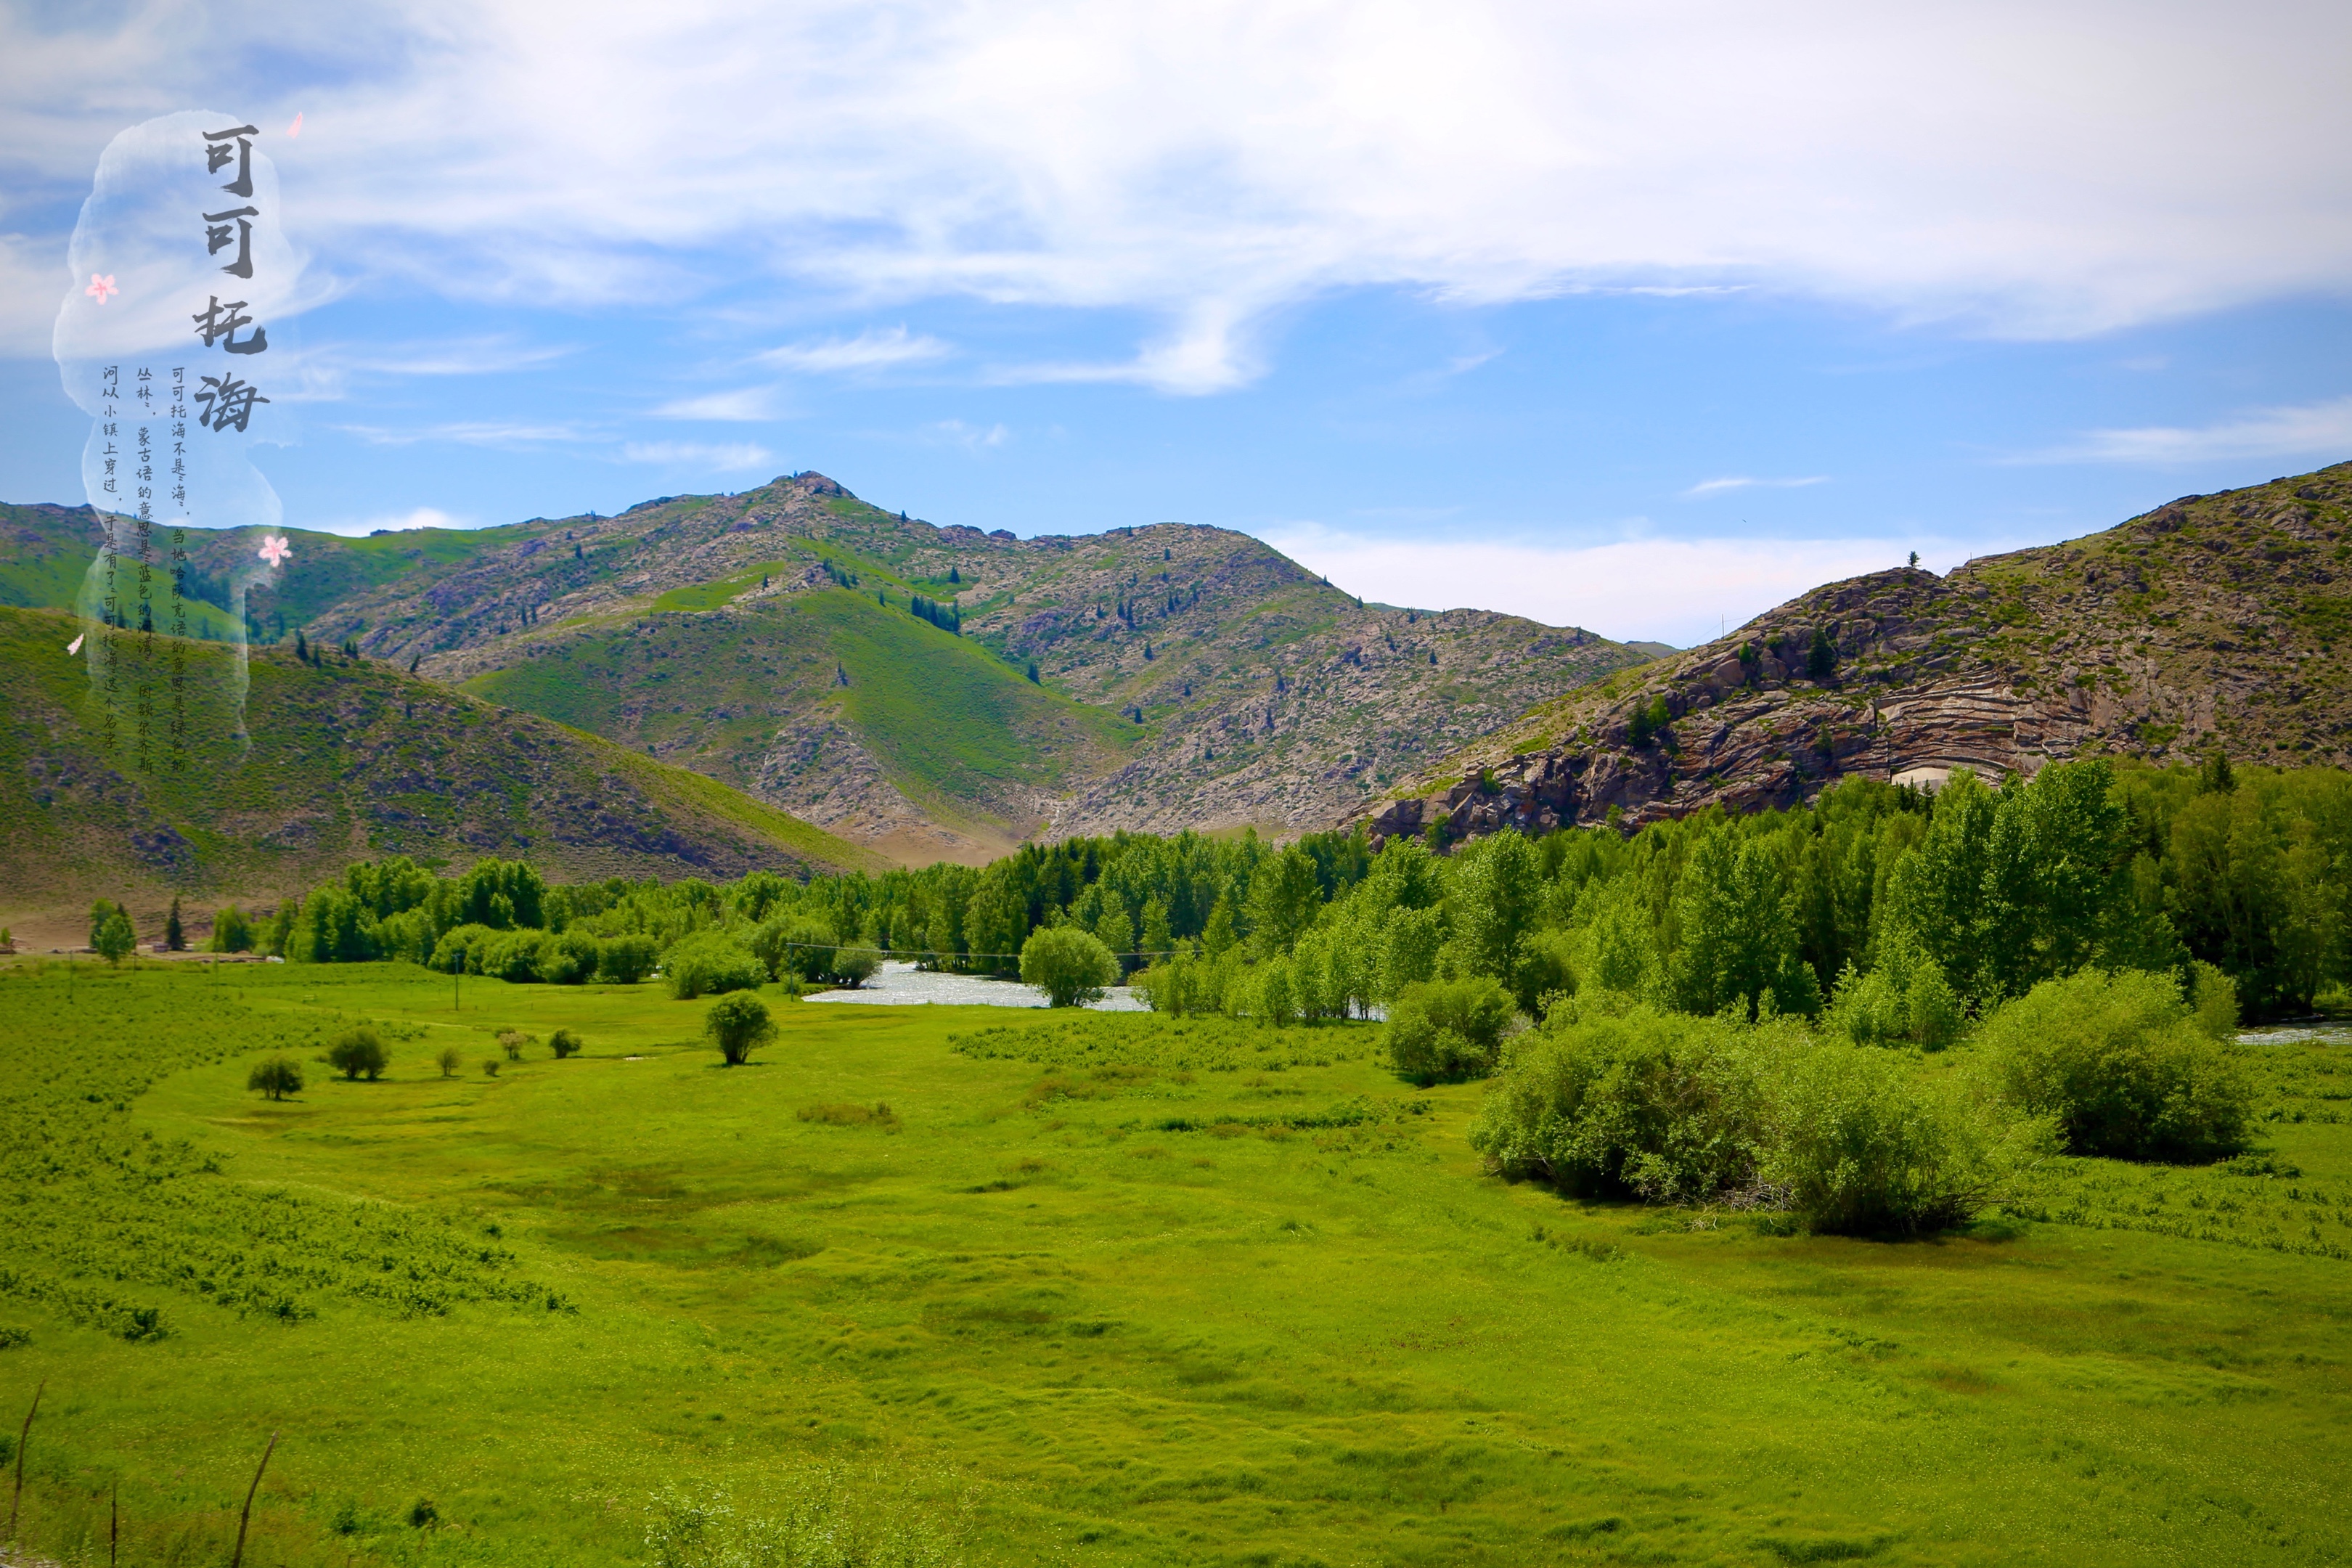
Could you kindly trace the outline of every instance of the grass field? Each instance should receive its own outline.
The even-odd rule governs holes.
[[[1744,1217],[1577,1203],[1481,1175],[1462,1135],[1479,1088],[1411,1089],[1378,1068],[1369,1028],[1267,1030],[1150,1017],[775,1005],[782,1037],[739,1070],[693,1044],[703,1005],[634,991],[463,984],[395,966],[268,967],[63,973],[0,973],[0,1422],[10,1435],[39,1380],[48,1388],[26,1455],[26,1543],[56,1553],[105,1535],[107,1488],[120,1486],[128,1562],[221,1563],[266,1434],[283,1434],[260,1494],[248,1563],[544,1563],[643,1560],[655,1493],[729,1494],[730,1517],[667,1502],[668,1561],[718,1563],[748,1519],[832,1521],[886,1562],[1242,1563],[2307,1563],[2352,1557],[2346,1352],[2352,1264],[2328,1253],[2352,1200],[2341,1044],[2266,1049],[2266,1149],[2238,1175],[2068,1162],[2021,1216],[1906,1244],[1777,1236]],[[316,1043],[363,1017],[392,1041],[384,1082],[326,1080]],[[244,1091],[249,1065],[273,1048],[305,1058],[309,1088],[281,1105]],[[497,1029],[581,1032],[584,1056],[504,1060]]]

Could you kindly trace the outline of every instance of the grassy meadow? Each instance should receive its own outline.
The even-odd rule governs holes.
[[[124,1563],[224,1563],[263,1442],[281,1434],[257,1498],[248,1563],[750,1563],[760,1521],[823,1523],[845,1560],[914,1563],[2332,1563],[2352,1558],[2347,1331],[2352,1325],[2352,1153],[2343,1043],[2264,1047],[2262,1148],[2227,1168],[2170,1170],[2067,1159],[2010,1213],[1935,1239],[1885,1242],[1784,1235],[1770,1217],[1578,1202],[1483,1174],[1464,1136],[1483,1086],[1410,1087],[1381,1066],[1370,1025],[1261,1029],[1225,1020],[771,1002],[781,1037],[736,1070],[696,1041],[704,1007],[646,987],[515,986],[394,965],[146,965],[118,973],[23,964],[0,973],[0,1423],[8,1436],[46,1379],[25,1460],[24,1545],[61,1561],[105,1560],[109,1489],[120,1489]],[[364,1019],[392,1048],[383,1082],[345,1082],[311,1060],[331,1036]],[[250,1068],[280,1049],[302,1061],[308,1086],[281,1104],[246,1090]],[[497,1032],[581,1034],[582,1056],[505,1058]]]

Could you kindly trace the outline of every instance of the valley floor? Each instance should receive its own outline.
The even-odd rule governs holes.
[[[2298,1039],[2273,1092],[2269,1174],[2161,1173],[2071,1161],[2040,1205],[1939,1238],[1893,1243],[1778,1236],[1750,1218],[1580,1203],[1483,1175],[1463,1136],[1479,1086],[1412,1089],[1378,1066],[1371,1026],[1281,1029],[979,1008],[774,1005],[781,1038],[736,1070],[695,1043],[704,1006],[639,989],[462,984],[404,966],[147,967],[109,977],[21,964],[0,973],[0,1072],[12,1212],[0,1243],[0,1425],[47,1384],[26,1454],[24,1542],[54,1556],[105,1547],[107,1489],[120,1487],[128,1562],[222,1560],[265,1437],[282,1435],[259,1492],[249,1563],[719,1563],[762,1521],[862,1535],[880,1561],[1097,1563],[2323,1563],[2352,1558],[2352,1381],[2347,1373],[2352,1139],[2337,1116],[2343,1042]],[[384,1082],[344,1082],[309,1059],[321,1039],[364,1017],[392,1043]],[[301,1058],[310,1085],[283,1104],[245,1091],[248,1068],[274,1047]],[[504,1060],[497,1030],[581,1033],[583,1056]],[[123,1310],[160,1304],[162,1337],[125,1339]],[[77,1234],[115,1249],[72,1264]],[[81,1145],[127,1151],[84,1170]]]

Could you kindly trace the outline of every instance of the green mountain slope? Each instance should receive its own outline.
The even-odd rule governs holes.
[[[1246,534],[1176,523],[1029,540],[907,519],[861,501],[822,476],[803,473],[739,495],[662,498],[622,515],[537,521],[498,531],[463,559],[420,560],[404,576],[346,598],[310,623],[315,636],[359,638],[367,651],[688,763],[836,830],[923,858],[942,852],[971,859],[1032,833],[1255,825],[1280,831],[1325,826],[1564,685],[1641,661],[1642,654],[1588,634],[1488,613],[1366,606]],[[528,670],[569,638],[695,639],[695,652],[638,661],[576,649],[596,666],[593,697]],[[1008,677],[1035,671],[1053,705],[1029,700],[992,670],[935,662],[931,650],[950,647],[907,613],[920,595]],[[826,594],[878,596],[912,639],[843,615],[806,607],[777,621],[775,607]],[[768,618],[748,659],[723,625],[687,630],[662,625],[677,615]],[[824,697],[808,684],[833,659],[851,685]]]
[[[763,866],[789,871],[874,868],[877,857],[704,778],[532,716],[519,714],[369,660],[300,663],[285,648],[258,650],[250,660],[249,750],[240,748],[224,703],[228,648],[191,639],[178,648],[189,666],[186,764],[175,773],[155,753],[143,769],[107,748],[97,730],[85,661],[66,653],[80,625],[59,612],[0,609],[0,922],[83,908],[99,894],[160,904],[173,895],[257,897],[304,886],[358,857],[395,853],[459,865],[485,856],[528,856],[562,877],[733,875]]]
[[[1794,804],[1846,773],[1929,777],[1960,764],[1997,775],[2035,769],[2043,760],[2099,752],[2183,763],[2222,750],[2240,761],[2352,766],[2352,462],[2238,490],[2182,498],[2105,531],[2061,544],[1973,560],[1948,575],[1900,569],[1825,585],[1766,613],[1721,640],[1567,692],[1430,771],[1368,816],[1381,832],[1417,831],[1442,816],[1464,832],[1602,820],[1613,807],[1633,823],[1709,807]]]
[[[730,613],[719,610],[731,594],[759,589],[761,573],[753,570],[710,588],[673,589],[657,600],[655,613],[616,625],[572,623],[527,636],[528,657],[469,679],[466,690],[614,739],[768,798],[790,799],[823,820],[914,858],[992,856],[1042,823],[1041,804],[1119,760],[1137,742],[1136,726],[1033,683],[980,647],[858,591],[832,584],[759,596]]]

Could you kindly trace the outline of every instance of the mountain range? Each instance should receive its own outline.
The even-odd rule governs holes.
[[[361,854],[530,855],[561,876],[725,874],[761,863],[796,870],[988,858],[1028,839],[1119,829],[1297,832],[1360,820],[1379,835],[1597,823],[1795,802],[1855,771],[1931,782],[1958,764],[2002,774],[2074,754],[2352,763],[2352,685],[2336,647],[2352,631],[2352,463],[2219,495],[2185,497],[2086,539],[1975,560],[1947,575],[1905,567],[1821,586],[1702,647],[1677,652],[1484,611],[1366,605],[1244,533],[1174,523],[1026,540],[889,513],[808,472],[734,495],[656,498],[625,512],[348,539],[289,529],[293,562],[244,605],[254,654],[249,752],[213,736],[204,767],[174,783],[117,765],[92,734],[67,616],[93,556],[97,521],[86,508],[0,507],[0,809],[28,826],[0,843],[1,914],[138,889],[280,892]],[[191,637],[228,635],[228,574],[246,566],[253,538],[191,535]]]

